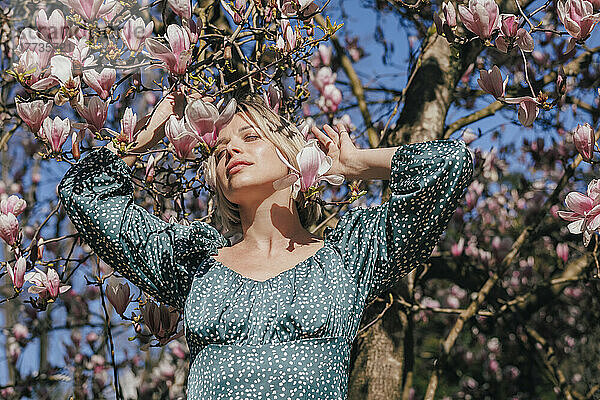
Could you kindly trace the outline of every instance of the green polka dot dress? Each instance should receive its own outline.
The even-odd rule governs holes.
[[[464,142],[459,140],[441,140],[400,146],[393,157],[390,185],[393,194],[385,204],[366,208],[353,208],[342,216],[335,229],[326,228],[323,247],[314,255],[295,266],[265,281],[256,281],[241,275],[212,258],[220,247],[228,246],[228,241],[210,224],[197,221],[187,226],[165,222],[134,203],[131,170],[124,161],[105,147],[95,149],[68,170],[58,187],[59,196],[73,224],[101,259],[159,301],[184,309],[185,334],[190,350],[190,368],[187,390],[189,399],[233,400],[283,399],[346,400],[350,346],[357,333],[363,310],[368,301],[394,285],[411,270],[428,258],[472,178],[474,161]]]

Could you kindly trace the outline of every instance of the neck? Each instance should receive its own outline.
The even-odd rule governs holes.
[[[256,249],[265,254],[280,253],[282,248],[290,246],[290,242],[306,243],[313,237],[301,224],[295,202],[290,196],[290,190],[280,190],[274,192],[268,197],[260,201],[244,203],[239,205],[241,223],[243,234],[242,243],[249,248]]]

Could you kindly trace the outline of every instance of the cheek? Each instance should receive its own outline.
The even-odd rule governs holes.
[[[275,175],[279,175],[284,174],[288,172],[288,168],[281,160],[274,149],[266,149],[260,157],[261,160],[264,160],[271,172]]]

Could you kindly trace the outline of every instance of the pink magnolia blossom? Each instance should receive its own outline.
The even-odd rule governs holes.
[[[566,53],[570,52],[574,47],[576,42],[580,42],[586,40],[590,35],[595,26],[600,20],[600,14],[594,13],[593,4],[586,0],[559,0],[557,4],[557,10],[558,16],[568,33],[572,36],[567,47]]]
[[[523,97],[513,98],[506,98],[505,101],[510,104],[519,104],[518,114],[518,118],[521,123],[526,127],[531,126],[539,114],[539,110],[538,105],[540,105],[539,101],[535,98],[528,96]]]
[[[187,130],[192,132],[210,148],[214,147],[216,143],[219,130],[231,121],[237,109],[237,103],[234,98],[230,100],[221,112],[212,104],[199,99],[189,104],[185,110],[185,117],[187,126]]]
[[[348,132],[353,132],[356,128],[356,127],[353,123],[349,114],[344,114],[339,118],[335,117],[333,121],[333,125],[336,126],[339,124],[345,125],[344,126]]]
[[[181,343],[180,343],[176,341],[173,341],[169,343],[169,348],[175,356],[182,360],[186,358],[186,353],[184,348]]]
[[[18,238],[19,234],[19,225],[16,216],[11,213],[6,214],[0,214],[0,236],[8,245],[13,246],[16,242]]]
[[[318,55],[322,64],[326,66],[329,66],[331,62],[332,54],[332,47],[321,43],[318,48]]]
[[[263,97],[268,107],[272,109],[274,113],[278,113],[280,105],[281,95],[281,91],[275,84],[271,84],[268,88],[263,94]]]
[[[179,159],[184,160],[188,158],[192,152],[192,151],[199,143],[198,137],[194,134],[186,129],[184,119],[177,119],[176,115],[171,115],[165,126],[165,134],[169,141],[172,145]]]
[[[299,15],[306,16],[314,13],[319,7],[313,3],[313,0],[282,0],[279,7],[283,15],[288,16],[286,17]]]
[[[119,283],[115,285],[108,284],[106,291],[106,295],[108,299],[115,309],[115,310],[119,315],[123,315],[127,308],[130,302],[130,286],[126,283]]]
[[[19,39],[18,52],[21,53],[30,50],[37,54],[38,58],[38,65],[40,69],[46,68],[51,58],[54,54],[54,49],[50,44],[41,38],[41,34],[31,28],[24,28],[19,35]]]
[[[594,129],[588,123],[582,124],[584,125],[578,124],[573,133],[573,137],[575,145],[578,151],[582,156],[584,161],[590,162],[593,157],[594,150],[596,141]]]
[[[219,116],[215,122],[215,127],[217,132],[223,128],[223,127],[229,123],[234,116],[237,109],[237,103],[235,99],[236,98],[232,98],[220,112]]]
[[[497,48],[502,52],[507,53],[514,43],[525,52],[532,52],[534,48],[534,42],[529,32],[523,28],[518,28],[519,22],[517,16],[510,14],[502,14],[501,31],[497,38],[495,43]]]
[[[137,116],[129,106],[125,111],[123,117],[121,121],[121,131],[117,136],[117,140],[124,143],[129,144],[134,143],[137,138],[139,132],[135,132],[135,127],[137,123]]]
[[[69,43],[69,47],[71,51],[66,53],[75,64],[79,63],[83,67],[95,66],[96,63],[92,54],[92,49],[88,46],[86,38],[82,38],[77,40],[73,38],[70,38],[66,41]]]
[[[145,173],[145,179],[148,183],[152,182],[153,179],[155,174],[155,169],[156,159],[152,153],[148,158]]]
[[[588,186],[587,195],[577,192],[571,192],[566,196],[565,203],[570,211],[559,210],[557,213],[560,217],[570,222],[567,227],[572,234],[576,234],[583,233],[584,245],[587,246],[591,238],[591,234],[600,227],[600,180],[592,180]]]
[[[199,99],[192,102],[185,108],[185,117],[189,126],[189,130],[193,132],[211,149],[216,144],[217,136],[215,123],[219,117],[219,110],[212,104]]]
[[[166,38],[169,44],[170,48],[167,47],[154,38],[147,38],[145,42],[147,48],[151,56],[159,59],[163,62],[165,67],[172,73],[177,75],[181,75],[185,73],[187,67],[191,57],[191,44],[188,32],[180,26],[172,24],[167,27],[167,31]]]
[[[11,213],[15,216],[20,215],[26,208],[27,204],[25,200],[15,195],[12,195],[7,198],[0,201],[0,213],[5,214]]]
[[[279,37],[283,39],[284,45],[281,49],[281,42],[278,42],[277,46],[280,50],[284,50],[289,52],[295,49],[296,45],[296,33],[294,29],[291,25],[289,19],[282,19],[280,22],[282,33],[282,37]]]
[[[187,24],[184,25],[184,28],[188,34],[190,39],[191,47],[198,41],[198,36],[201,34],[202,30],[202,24],[200,20],[198,24],[197,22],[192,19],[188,20],[187,19]]]
[[[46,75],[43,68],[40,65],[40,60],[38,54],[31,50],[27,50],[19,56],[19,61],[13,64],[12,70],[23,77],[23,84],[30,86],[34,84]]]
[[[477,135],[470,129],[465,129],[463,132],[461,137],[463,141],[467,144],[469,144],[475,140],[477,139]]]
[[[38,30],[44,38],[54,46],[60,46],[65,41],[68,36],[69,27],[62,11],[58,10],[54,10],[51,14],[49,19],[44,9],[41,9],[38,14],[36,19],[36,23]]]
[[[322,95],[318,101],[318,105],[321,110],[326,113],[338,111],[337,110],[342,100],[342,94],[340,90],[334,85],[328,85],[323,88]]]
[[[456,15],[456,11],[452,2],[448,1],[442,3],[442,14],[434,13],[434,21],[438,34],[446,33],[449,40],[453,40],[453,34],[451,29],[457,25]]]
[[[516,15],[510,14],[501,14],[501,34],[508,37],[514,37],[517,35],[519,23],[519,19]]]
[[[40,129],[43,122],[49,115],[53,106],[53,101],[51,100],[45,102],[42,100],[36,100],[32,102],[16,102],[17,113],[29,127],[33,133],[37,133]]]
[[[113,0],[103,1],[105,0],[58,0],[67,6],[71,8],[88,22],[93,22],[109,13],[117,3]]]
[[[168,3],[174,13],[182,18],[187,20],[191,19],[192,9],[191,5],[190,0],[168,0]]]
[[[469,0],[468,8],[461,4],[458,7],[458,12],[461,20],[467,29],[475,34],[484,40],[491,38],[493,32],[500,28],[499,8],[494,0]]]
[[[110,103],[110,98],[104,101],[98,96],[94,96],[90,98],[85,106],[79,103],[75,103],[74,107],[79,114],[86,120],[92,130],[96,132],[103,128],[107,117],[108,110]]]
[[[26,270],[26,261],[25,257],[19,257],[14,266],[14,267],[7,263],[7,268],[12,282],[15,289],[21,289],[24,283],[24,277]]]
[[[35,271],[27,273],[24,278],[33,285],[29,287],[29,293],[39,294],[40,298],[48,298],[53,301],[58,295],[67,291],[72,287],[69,285],[62,285],[58,273],[53,269],[49,268],[46,273],[35,267]]]
[[[87,70],[83,72],[83,79],[91,88],[95,90],[98,95],[105,101],[110,95],[110,91],[113,85],[116,80],[116,70],[111,68],[103,68],[100,73],[93,69]]]
[[[280,51],[284,51],[285,49],[285,41],[282,35],[278,35],[276,40],[275,47],[276,49]]]
[[[120,33],[122,40],[131,52],[138,52],[142,47],[147,38],[151,37],[154,27],[154,22],[152,21],[146,25],[144,21],[141,17],[135,18],[137,19],[130,18],[124,25]]]
[[[556,247],[556,252],[558,257],[566,263],[568,261],[569,253],[569,248],[567,243],[558,243]]]
[[[330,67],[321,67],[315,76],[310,78],[313,84],[321,93],[327,85],[333,85],[336,80],[337,74],[332,71]]]
[[[60,153],[65,142],[71,132],[71,124],[69,118],[61,119],[60,117],[56,116],[53,121],[49,116],[44,121],[40,132],[43,139],[47,141],[51,148],[52,152],[56,153]]]
[[[6,350],[6,355],[9,360],[12,364],[16,364],[18,360],[21,353],[21,345],[17,342],[15,338],[9,336],[6,340],[6,344],[5,346]]]
[[[36,90],[46,90],[58,84],[60,84],[70,89],[78,88],[80,84],[80,80],[79,77],[73,77],[72,70],[72,60],[62,55],[54,55],[50,61],[50,69],[51,73],[48,77],[41,79],[33,85],[31,87]],[[65,102],[59,102],[55,95],[55,102],[57,105],[61,105]]]
[[[454,27],[457,23],[456,18],[456,11],[452,2],[448,1],[442,3],[442,10],[444,15],[445,21],[450,27]]]
[[[480,70],[480,77],[477,81],[480,87],[487,93],[491,94],[497,99],[504,99],[506,86],[508,81],[508,75],[503,81],[500,69],[495,65],[489,70]]]
[[[19,341],[24,340],[29,336],[29,332],[28,327],[20,323],[16,323],[11,330],[13,336]]]
[[[326,175],[327,171],[332,167],[333,160],[320,149],[317,144],[317,139],[310,139],[296,156],[296,162],[300,169],[297,169],[288,162],[278,149],[275,150],[283,163],[293,171],[284,177],[275,181],[273,184],[274,190],[281,190],[293,184],[292,197],[296,199],[299,191],[306,192],[311,187],[318,185],[319,182],[326,181],[334,185],[341,185],[345,179],[344,176],[335,174],[330,175]]]
[[[464,247],[464,238],[461,237],[458,242],[459,243],[454,243],[451,247],[451,253],[453,257],[458,257],[462,254]]]

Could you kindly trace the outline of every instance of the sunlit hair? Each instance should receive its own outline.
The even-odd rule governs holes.
[[[294,168],[299,169],[296,159],[297,154],[307,142],[303,135],[295,125],[273,111],[266,104],[262,96],[255,94],[250,94],[237,100],[237,106],[236,113],[243,112],[251,124],[255,126],[264,137],[274,145]],[[204,164],[204,171],[207,182],[215,192],[214,201],[214,210],[216,219],[226,231],[235,232],[242,232],[238,205],[231,202],[226,198],[216,178],[217,162],[215,151]],[[303,227],[308,228],[317,221],[321,214],[321,208],[316,202],[305,202],[301,191],[295,201],[300,221]]]

